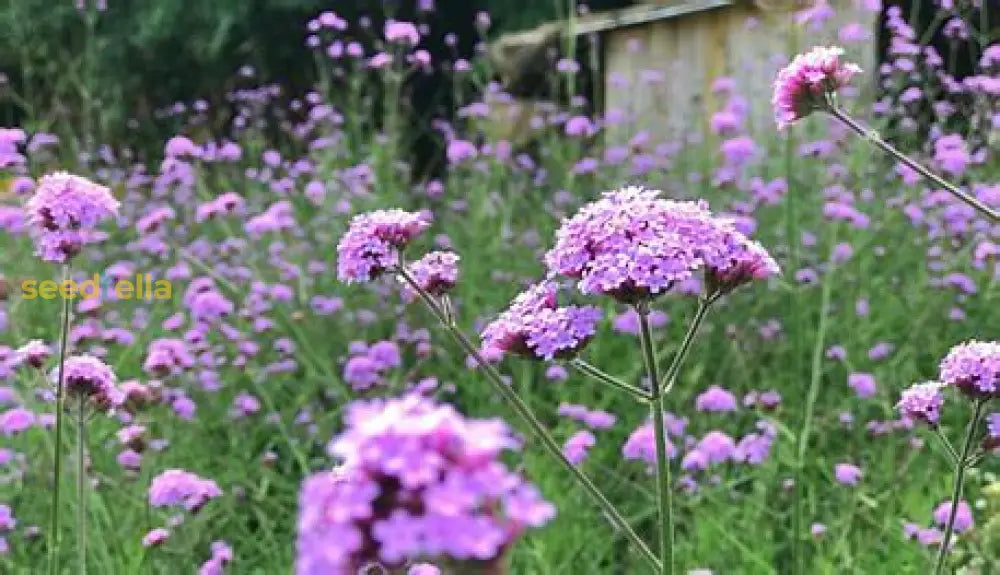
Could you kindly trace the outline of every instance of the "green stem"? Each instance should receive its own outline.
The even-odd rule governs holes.
[[[699,305],[694,318],[688,328],[680,347],[666,373],[661,384],[663,395],[669,394],[673,387],[679,374],[682,365],[693,343],[695,336],[703,321],[712,303],[716,300],[718,296],[712,296],[699,300]]]
[[[651,390],[650,410],[654,429],[655,447],[657,464],[656,468],[657,496],[659,526],[661,573],[665,575],[672,575],[674,564],[674,537],[670,463],[666,450],[665,428],[662,397],[663,391],[660,385],[656,357],[652,339],[652,332],[648,318],[649,313],[648,302],[643,302],[636,306],[640,325],[640,341]]]
[[[85,435],[86,429],[86,396],[81,393],[79,397],[77,427],[77,487],[78,491],[77,524],[78,572],[82,575],[86,575],[87,569],[86,563],[87,559],[87,499],[86,482],[87,478],[86,465],[86,439]]]
[[[975,404],[973,417],[968,426],[960,457],[955,468],[953,489],[949,514],[940,548],[937,557],[934,573],[939,575],[943,573],[945,562],[953,532],[958,508],[962,493],[965,472],[968,468],[968,459],[974,440],[985,401],[977,400]]]
[[[934,433],[940,441],[948,455],[952,465],[957,465],[961,462],[961,458],[950,442],[937,425],[933,425],[932,429]]]
[[[793,546],[797,550],[799,549],[800,531],[803,525],[803,511],[802,475],[811,432],[811,428],[822,377],[822,367],[823,355],[833,283],[831,270],[824,280],[821,299],[819,323],[816,332],[816,338],[812,352],[810,380],[802,426],[798,438],[795,476],[795,489]],[[801,555],[796,555],[796,560],[802,559]]]
[[[573,367],[594,379],[610,386],[628,393],[638,400],[644,403],[648,403],[652,397],[650,393],[635,386],[629,384],[603,371],[580,358],[574,358],[568,363]]]
[[[656,556],[629,525],[627,521],[594,483],[576,466],[566,458],[560,447],[524,402],[503,379],[497,369],[483,357],[479,350],[447,315],[441,307],[415,280],[404,267],[400,266],[394,270],[414,291],[461,348],[474,359],[496,391],[507,401],[518,415],[528,426],[547,452],[561,464],[596,502],[611,522],[639,551],[650,566],[659,571],[660,563]]]
[[[55,437],[53,452],[53,463],[54,479],[48,538],[48,556],[49,572],[53,575],[59,574],[59,514],[61,475],[62,445],[63,412],[64,408],[64,367],[67,353],[70,319],[70,298],[63,298],[62,318],[60,332],[60,345],[56,386]],[[71,266],[67,263],[63,265],[62,276],[63,282],[70,279]]]
[[[873,130],[867,129],[835,105],[830,105],[826,110],[852,130],[898,161],[915,171],[938,186],[944,189],[960,200],[981,213],[995,223],[1000,221],[1000,214],[984,204],[976,198],[945,180],[922,165],[905,155],[883,139]]]

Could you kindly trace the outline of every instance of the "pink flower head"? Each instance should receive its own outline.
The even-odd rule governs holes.
[[[501,353],[512,353],[535,359],[551,360],[556,357],[563,358],[572,356],[586,345],[596,332],[596,327],[602,316],[600,309],[589,306],[557,307],[558,286],[554,282],[546,281],[533,286],[516,298],[507,310],[482,331],[483,348]]]
[[[585,294],[606,294],[626,303],[634,303],[654,297],[692,278],[698,270],[705,270],[720,282],[718,287],[730,289],[754,276],[767,274],[776,267],[763,250],[751,242],[728,220],[713,216],[705,202],[676,201],[659,198],[660,191],[628,187],[605,193],[602,198],[585,206],[574,216],[566,220],[557,232],[555,245],[544,257],[550,273],[576,279],[578,288]]]
[[[211,499],[221,496],[222,492],[214,481],[202,478],[192,473],[177,469],[171,469],[164,472],[152,479],[148,492],[149,504],[154,507],[165,507],[182,506],[190,512],[197,512]]]
[[[416,45],[420,39],[420,35],[416,27],[410,22],[390,20],[386,22],[384,32],[386,41],[390,43],[395,43],[412,46]]]
[[[117,387],[117,379],[111,368],[98,358],[88,355],[69,356],[65,361],[63,371],[65,390],[68,396],[80,396],[88,398],[100,409],[110,409],[121,405],[125,399],[124,393]],[[59,367],[52,370],[50,376],[54,383],[59,376]]]
[[[399,252],[430,225],[424,214],[393,209],[376,211],[355,216],[337,247],[338,255],[338,277],[348,283],[370,281],[399,263]]]
[[[170,533],[166,528],[155,528],[147,533],[142,540],[142,545],[145,547],[155,547],[165,543],[169,539]]]
[[[827,104],[827,98],[833,95],[842,87],[848,84],[853,77],[862,71],[856,64],[841,62],[840,58],[844,52],[840,47],[816,47],[807,53],[796,56],[791,63],[780,71],[774,84],[774,91],[772,101],[779,130],[808,115],[815,110],[824,108]]]
[[[534,487],[507,468],[500,455],[519,446],[501,420],[468,420],[451,407],[414,394],[395,399],[354,402],[347,408],[346,428],[330,445],[330,452],[344,463],[331,471],[318,473],[306,479],[300,493],[298,526],[296,574],[353,573],[366,564],[377,562],[394,571],[412,560],[440,560],[456,563],[457,573],[465,561],[495,561],[527,528],[545,525],[556,512]]]
[[[1000,396],[1000,344],[993,342],[981,342],[973,340],[953,347],[942,362],[940,369],[940,380],[945,384],[956,387],[966,394],[974,397],[989,398]]]
[[[420,259],[408,266],[409,272],[421,289],[433,295],[439,296],[448,292],[457,284],[459,271],[457,265],[460,258],[455,252],[441,251],[435,251],[426,254]],[[415,298],[416,294],[409,285],[404,283],[404,296],[409,300]]]
[[[941,392],[943,383],[930,381],[914,385],[903,391],[896,406],[902,415],[917,421],[922,421],[931,425],[936,425],[940,417],[940,411],[944,402],[944,398]]]
[[[35,232],[37,254],[45,261],[59,263],[67,262],[80,252],[85,244],[94,242],[98,236],[94,230],[102,221],[117,214],[119,202],[113,198],[109,189],[78,176],[59,172],[41,177],[34,194],[25,205],[29,225]]]
[[[17,356],[21,362],[37,369],[41,368],[52,354],[52,348],[40,340],[32,340],[17,350]]]

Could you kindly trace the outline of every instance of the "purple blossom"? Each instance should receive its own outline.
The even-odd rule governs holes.
[[[399,251],[430,226],[424,214],[411,213],[400,210],[384,210],[359,215],[353,218],[347,231],[341,239],[337,247],[338,257],[338,277],[348,283],[370,281],[388,269],[399,264]]]
[[[1000,345],[995,342],[982,342],[973,340],[953,347],[941,363],[940,374],[940,380],[945,384],[956,387],[968,395],[976,397],[995,397],[998,393],[998,383],[1000,383]]]
[[[580,430],[573,434],[566,442],[563,447],[563,452],[569,461],[578,466],[584,461],[590,448],[596,444],[596,439],[592,433],[586,430]]]
[[[439,297],[451,290],[458,283],[458,266],[459,256],[453,252],[439,251],[434,251],[428,253],[415,262],[406,266],[409,272],[419,287],[426,292]],[[411,300],[417,296],[410,285],[404,283],[404,297]]]
[[[125,394],[117,387],[117,378],[111,368],[98,358],[88,355],[69,356],[65,361],[63,371],[65,391],[68,396],[75,396],[87,398],[99,409],[104,410],[120,406],[125,401]],[[57,381],[59,368],[55,368],[49,375],[53,382]]]
[[[727,390],[717,385],[712,385],[708,389],[697,396],[695,400],[695,406],[698,411],[709,412],[732,412],[737,410],[737,401],[735,396]]]
[[[85,244],[92,243],[98,238],[95,229],[102,221],[116,215],[119,207],[119,202],[113,198],[109,189],[78,176],[58,172],[41,178],[33,196],[25,204],[28,223],[35,233],[37,255],[45,261],[59,263],[67,262],[80,252]]]
[[[875,395],[877,390],[875,377],[869,373],[851,373],[848,377],[848,384],[860,398],[869,398]]]
[[[918,421],[922,421],[931,425],[936,425],[939,420],[940,412],[944,402],[944,398],[941,391],[945,384],[931,381],[914,385],[903,391],[896,406],[902,415]]]
[[[557,307],[558,286],[555,282],[545,281],[531,287],[517,297],[506,311],[482,330],[483,347],[494,352],[512,353],[531,358],[547,360],[570,357],[584,347],[595,334],[597,325],[601,318],[601,312],[597,307],[585,306]]]
[[[544,257],[550,273],[577,279],[579,289],[586,294],[607,294],[626,303],[633,303],[664,293],[703,269],[720,284],[731,285],[772,269],[760,260],[762,249],[758,250],[728,221],[713,217],[706,203],[666,200],[659,197],[660,191],[628,187],[605,193],[602,198],[583,207],[577,214],[565,221],[557,232],[555,245]]]
[[[826,106],[826,98],[848,84],[855,75],[862,71],[856,64],[841,62],[840,58],[843,54],[843,49],[835,47],[816,47],[804,54],[797,55],[789,65],[780,70],[775,81],[772,102],[778,127],[782,129],[816,110]]]
[[[192,473],[177,469],[172,469],[163,472],[152,479],[148,492],[149,504],[153,507],[168,507],[181,506],[193,513],[201,509],[209,500],[221,496],[222,492],[214,481],[202,478]]]
[[[834,468],[834,475],[837,482],[849,486],[856,486],[861,479],[863,474],[861,469],[853,464],[845,463],[837,463]]]
[[[347,409],[345,431],[330,444],[330,452],[344,463],[331,471],[318,473],[305,480],[300,494],[296,570],[301,575],[353,572],[372,561],[392,568],[416,558],[493,561],[527,528],[545,525],[554,515],[555,509],[541,498],[537,490],[507,469],[500,459],[502,451],[518,447],[506,426],[500,420],[469,420],[450,407],[413,394],[396,399],[353,402]]]
[[[974,521],[970,507],[965,500],[959,500],[955,520],[953,528],[956,533],[960,533],[973,527]],[[940,526],[944,527],[948,520],[951,510],[951,500],[942,502],[934,511],[933,516],[934,522]]]

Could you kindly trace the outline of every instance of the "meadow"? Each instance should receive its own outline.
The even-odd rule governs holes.
[[[469,100],[447,128],[447,170],[440,178],[414,181],[407,160],[404,78],[433,63],[412,48],[417,27],[386,29],[381,51],[363,54],[338,37],[338,16],[327,13],[303,25],[303,40],[314,44],[323,82],[311,93],[290,97],[247,76],[228,96],[236,115],[223,135],[208,128],[212,110],[197,102],[180,102],[161,116],[185,124],[156,157],[138,158],[126,146],[88,145],[40,122],[0,128],[0,567],[3,573],[396,573],[449,573],[651,573],[649,558],[579,484],[581,479],[550,455],[510,399],[513,392],[658,558],[662,520],[650,402],[650,357],[662,376],[678,352],[687,357],[662,401],[669,459],[674,539],[671,573],[929,573],[950,527],[946,572],[992,573],[1000,560],[1000,480],[995,473],[991,392],[945,381],[940,421],[931,425],[897,408],[901,393],[915,383],[944,379],[939,365],[956,344],[993,338],[998,312],[998,224],[858,136],[817,104],[790,126],[748,130],[741,88],[721,77],[705,112],[709,128],[666,143],[626,118],[612,126],[628,143],[606,144],[610,118],[586,116],[572,105],[539,108],[531,147],[485,137],[489,104]],[[581,288],[580,276],[554,276],[550,251],[566,239],[556,231],[605,193],[632,186],[661,191],[663,200],[705,200],[727,233],[754,238],[781,269],[723,289],[705,255],[658,290]],[[1000,50],[981,45],[974,79],[956,80],[897,14],[878,101],[845,97],[841,103],[885,138],[989,207],[999,208]],[[559,303],[600,315],[546,355],[524,337],[500,354],[479,336],[527,287],[551,276],[561,285]],[[386,266],[370,267],[383,238],[360,237],[360,268],[345,269],[345,234],[365,233],[357,215],[396,208],[379,227],[405,223],[381,255],[416,260],[433,249],[457,253],[457,277],[438,278],[430,308]],[[73,198],[35,200],[47,186],[101,195],[101,186],[57,180],[63,170],[104,186],[114,200],[45,241],[59,224],[40,222],[38,210],[74,210]],[[357,511],[336,498],[334,470],[345,459],[383,461]],[[466,492],[395,495],[423,466],[455,466]],[[452,506],[470,515],[443,520],[439,541],[388,522],[378,505],[413,515]],[[100,277],[100,297],[23,297],[22,282],[89,281]],[[449,63],[455,79],[503,100],[483,62]],[[146,276],[169,283],[171,297],[128,297],[109,287]],[[957,450],[966,445],[963,503],[948,521]],[[338,547],[386,564],[333,568]],[[434,316],[454,322],[481,353],[470,354]],[[418,449],[389,432],[394,422],[427,441]],[[113,376],[66,360],[85,354],[111,368]],[[471,456],[457,463],[442,455],[459,437]],[[60,432],[56,433],[58,380],[67,386]],[[962,6],[942,12],[960,19]]]

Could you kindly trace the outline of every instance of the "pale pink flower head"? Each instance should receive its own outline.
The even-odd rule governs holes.
[[[62,171],[41,177],[34,194],[25,205],[28,223],[34,232],[37,253],[45,262],[66,263],[80,252],[85,244],[94,242],[99,236],[94,230],[102,221],[116,215],[120,204],[111,194],[110,189],[80,177]]]
[[[396,209],[376,211],[359,215],[355,217],[337,247],[338,255],[338,277],[348,283],[371,281],[388,269],[399,264],[399,251],[430,226],[429,222],[423,213],[413,213]]]
[[[917,421],[922,421],[932,426],[938,423],[944,400],[942,393],[943,383],[932,381],[916,384],[903,391],[896,406],[902,415]]]
[[[99,409],[105,410],[120,406],[125,401],[125,394],[118,388],[117,378],[112,369],[98,358],[88,355],[76,355],[66,359],[62,369],[66,394],[71,397],[85,397]],[[58,367],[53,369],[50,375],[53,381],[57,380],[60,371]]]
[[[458,266],[459,256],[453,252],[447,251],[435,251],[426,254],[420,259],[408,266],[408,270],[420,288],[430,294],[440,296],[448,292],[457,284],[459,273]],[[404,297],[408,300],[416,299],[416,294],[409,284],[404,284]]]
[[[386,22],[384,32],[386,41],[390,43],[396,43],[413,46],[417,44],[420,39],[420,35],[416,27],[413,23],[402,21],[393,21],[391,20]]]
[[[861,72],[861,68],[855,64],[840,61],[844,51],[838,47],[816,47],[807,53],[796,56],[791,63],[780,71],[774,83],[773,104],[778,128],[782,129],[814,111],[827,106],[827,99],[835,94],[839,89],[848,84],[855,75]]]

